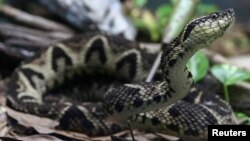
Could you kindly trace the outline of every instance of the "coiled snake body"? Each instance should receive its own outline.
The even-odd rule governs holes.
[[[188,24],[178,38],[168,45],[163,43],[163,53],[161,61],[161,66],[165,81],[147,82],[141,82],[146,76],[152,62],[153,62],[152,55],[144,50],[139,48],[137,43],[127,41],[118,37],[109,37],[102,34],[86,34],[55,45],[49,48],[39,56],[32,60],[22,64],[13,74],[8,85],[7,96],[7,105],[15,109],[25,112],[55,119],[59,121],[62,128],[85,132],[90,135],[110,134],[121,130],[121,126],[107,119],[107,115],[99,116],[79,102],[79,104],[67,101],[61,101],[58,99],[51,102],[45,98],[45,93],[77,74],[83,73],[89,75],[100,73],[113,76],[117,79],[129,83],[107,92],[104,99],[107,110],[110,118],[118,122],[123,122],[129,119],[135,126],[173,134],[185,138],[204,139],[207,135],[207,125],[212,124],[233,124],[232,113],[231,108],[221,99],[215,96],[208,100],[202,98],[204,94],[195,88],[191,89],[190,96],[183,99],[189,92],[193,81],[190,74],[186,68],[186,64],[189,58],[198,50],[207,46],[222,35],[234,21],[234,11],[230,9],[223,12],[217,12],[194,20]],[[190,100],[192,96],[196,98]]]

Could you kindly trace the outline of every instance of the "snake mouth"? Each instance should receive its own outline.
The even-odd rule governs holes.
[[[235,13],[233,9],[231,8],[229,9],[227,9],[226,12],[232,16],[234,17]]]
[[[231,25],[229,24],[233,25],[232,24],[235,20],[235,13],[233,9],[227,9],[225,12],[225,14],[227,18],[229,21],[230,22],[227,24]]]
[[[227,32],[228,31],[231,29],[235,20],[235,13],[233,9],[228,9],[225,11],[225,15],[227,19],[228,19],[226,24],[223,29],[223,30]],[[223,36],[223,32],[222,35],[220,36]]]

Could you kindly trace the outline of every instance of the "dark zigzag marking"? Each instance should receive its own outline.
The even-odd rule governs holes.
[[[138,58],[136,53],[131,53],[129,54],[124,57],[118,62],[116,66],[116,70],[119,71],[124,68],[125,65],[128,64],[129,64],[129,68],[128,72],[123,73],[128,75],[127,76],[130,78],[128,79],[133,79],[136,75],[137,62],[137,58]]]
[[[104,43],[102,39],[98,38],[99,39],[94,40],[89,48],[86,52],[85,64],[86,63],[88,63],[93,55],[96,55],[93,53],[98,53],[98,57],[99,57],[98,61],[99,61],[103,64],[105,64],[107,60],[107,57],[105,51]],[[96,59],[95,61],[97,61]]]
[[[185,41],[188,37],[193,29],[197,24],[194,22],[190,24],[189,24],[186,29],[183,37],[183,41]]]
[[[18,74],[19,70],[17,71],[15,71],[12,76],[9,82],[8,83],[7,89],[8,88],[6,93],[9,95],[11,95],[11,97],[16,99],[16,95],[18,94],[17,90],[19,89],[19,85],[17,83],[20,79],[19,80],[19,75]]]
[[[22,72],[26,77],[30,83],[33,88],[37,89],[35,83],[36,82],[33,82],[32,78],[33,76],[37,76],[39,79],[44,80],[44,76],[40,73],[28,68],[24,68],[19,71]]]
[[[58,72],[59,65],[58,67],[57,61],[58,59],[63,58],[66,66],[72,66],[73,64],[71,59],[62,49],[58,47],[54,47],[52,51],[52,69],[56,72]]]
[[[75,106],[71,106],[63,115],[61,119],[60,117],[59,123],[60,121],[60,127],[67,130],[68,129],[74,129],[76,131],[80,131],[85,133],[89,135],[91,135],[94,133],[90,132],[95,130],[95,128],[94,124],[90,121],[89,120],[85,114]]]

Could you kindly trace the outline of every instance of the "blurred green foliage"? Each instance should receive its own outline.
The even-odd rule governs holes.
[[[202,79],[203,78],[204,78],[208,71],[209,67],[209,61],[206,55],[201,51],[198,52],[193,56],[192,57],[189,61],[187,65],[188,68],[192,75],[195,82],[196,82]]]
[[[224,94],[226,101],[230,102],[229,101],[229,97],[228,86],[231,85],[236,84],[237,82],[245,80],[250,79],[250,72],[241,69],[235,66],[234,66],[227,64],[222,64],[220,65],[216,65],[211,68],[211,71],[214,76],[223,84],[224,90]]]
[[[153,12],[147,9],[143,8],[146,4],[149,1],[145,0],[133,0],[133,5],[134,3],[136,10],[137,8],[137,12],[132,13],[131,17],[134,24],[139,30],[140,31],[146,31],[148,32],[150,37],[150,41],[161,41],[162,35],[164,34],[164,30],[166,25],[169,21],[172,13],[176,4],[177,4],[178,0],[170,0],[170,2],[165,4],[160,5],[157,9]],[[217,5],[200,3],[198,7],[197,8],[197,16],[205,15],[212,12],[217,11],[218,11],[218,7],[216,6]]]
[[[156,21],[156,19],[152,13],[150,11],[146,10],[143,11],[143,14],[141,14],[141,11],[135,10],[133,10],[133,15],[132,20],[134,24],[139,31],[143,31],[144,33],[148,33],[150,38],[150,41],[158,41],[160,38],[159,29],[159,25]]]
[[[218,6],[211,4],[207,4],[201,3],[197,8],[197,14],[198,16],[203,15],[207,15],[208,14],[219,10]]]
[[[166,24],[169,20],[171,16],[171,14],[173,10],[173,6],[170,4],[164,4],[160,6],[156,9],[155,13],[157,20],[157,26],[158,26],[160,31],[164,31],[164,29],[166,25]],[[159,33],[163,34],[162,32]]]
[[[211,68],[211,70],[215,77],[222,83],[226,85],[232,85],[240,81],[241,81],[245,80],[250,79],[250,72],[247,71],[239,68],[235,66],[227,64],[222,64],[220,65],[216,65]]]
[[[245,124],[248,125],[250,125],[250,117],[247,115],[241,112],[236,112],[235,114],[237,118],[239,118],[245,120]]]
[[[133,4],[138,7],[143,7],[147,2],[147,0],[133,0]]]

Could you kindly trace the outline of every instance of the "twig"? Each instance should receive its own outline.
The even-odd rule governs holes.
[[[2,5],[0,8],[0,12],[6,16],[12,18],[17,21],[21,23],[32,27],[36,27],[36,28],[45,30],[50,31],[56,31],[67,32],[72,33],[72,30],[64,25],[55,22],[44,18],[43,17],[35,16],[17,9],[8,5]]]
[[[3,42],[8,46],[13,46],[27,50],[34,51],[36,51],[44,49],[50,46],[48,45],[51,45],[51,42],[46,43],[42,44],[38,42],[31,42],[26,40],[14,38],[11,38],[7,39]]]
[[[16,48],[12,47],[10,47],[0,42],[0,51],[1,51],[8,55],[18,59],[28,59],[34,56],[35,54],[35,52],[33,51],[29,51],[21,49],[20,50]]]
[[[130,120],[127,121],[129,129],[132,139],[132,141],[135,141],[134,135],[131,127]]]
[[[6,37],[12,35],[10,36],[22,37],[27,34],[27,35],[36,36],[40,36],[38,37],[46,39],[49,38],[51,40],[60,39],[64,39],[68,38],[73,35],[71,33],[55,32],[56,31],[48,32],[39,30],[30,28],[28,27],[21,26],[8,23],[4,24],[0,24],[0,29],[1,35],[6,36]],[[18,35],[15,35],[16,34]]]
[[[69,33],[57,32],[50,32],[42,31],[21,26],[12,24],[6,24],[8,23],[4,24],[0,24],[0,50],[6,54],[15,58],[23,59],[27,59],[32,57],[36,54],[35,53],[40,51],[50,46],[50,45],[60,41],[68,38],[72,36],[73,35]]]
[[[157,71],[158,67],[159,69],[161,58],[162,52],[160,52],[157,56],[151,69],[146,80],[146,82],[151,82],[152,81],[154,76]]]
[[[13,45],[16,46],[20,46],[33,48],[33,50],[36,50],[36,48],[43,48],[47,47],[52,44],[61,40],[66,39],[72,36],[72,34],[59,32],[48,32],[32,29],[26,27],[10,24],[0,24],[0,36],[2,39],[2,41],[11,46]]]
[[[176,37],[180,34],[181,31],[190,19],[191,19],[195,12],[195,10],[198,5],[200,0],[179,0],[176,6],[170,21],[166,27],[165,32],[166,33],[164,37],[163,42],[168,44],[169,43]],[[160,64],[161,56],[161,52],[157,57],[154,63],[146,80],[146,82],[151,82]]]

